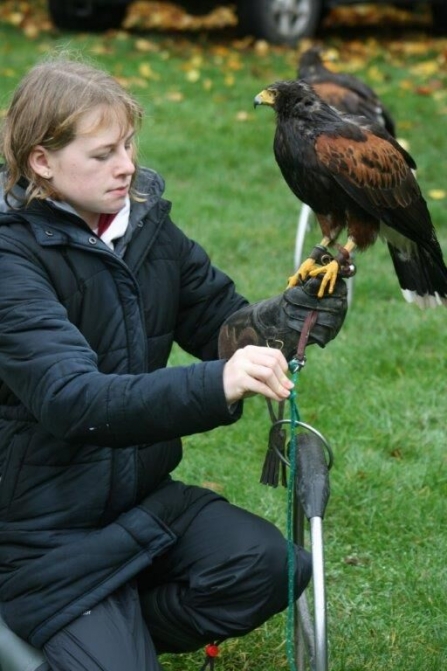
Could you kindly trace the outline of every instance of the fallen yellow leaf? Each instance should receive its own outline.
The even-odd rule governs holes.
[[[182,102],[184,99],[184,94],[178,91],[171,91],[166,94],[165,97],[168,101],[173,102]]]
[[[152,41],[145,39],[137,39],[135,42],[135,47],[137,51],[144,52],[153,52],[158,50],[158,47]]]
[[[441,189],[433,189],[428,192],[429,197],[433,199],[434,200],[441,200],[445,198],[446,196],[446,191]]]
[[[439,63],[435,60],[430,60],[413,65],[410,69],[410,73],[417,75],[426,76],[434,74],[439,71]]]
[[[368,75],[371,80],[372,81],[377,83],[378,82],[383,82],[385,78],[383,73],[377,66],[373,66],[368,69]]]
[[[198,69],[191,69],[186,72],[186,77],[187,81],[194,83],[198,81],[199,80],[201,75]]]
[[[144,62],[139,65],[138,70],[141,76],[143,76],[145,79],[158,80],[160,79],[160,76],[155,72],[154,71],[150,64],[146,62]]]

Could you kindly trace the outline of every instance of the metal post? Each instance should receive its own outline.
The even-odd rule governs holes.
[[[306,591],[304,591],[295,604],[295,654],[297,667],[297,671],[306,671],[306,661],[308,659],[313,671],[313,663],[315,656],[315,638],[312,617],[309,608]],[[294,510],[294,540],[297,545],[304,547],[304,532],[305,518],[303,508],[299,500],[296,498]]]
[[[313,571],[314,603],[315,637],[315,671],[327,671],[328,665],[327,638],[327,628],[326,605],[325,591],[324,568],[323,534],[322,525],[322,518],[318,517],[314,517],[310,519],[312,549]]]

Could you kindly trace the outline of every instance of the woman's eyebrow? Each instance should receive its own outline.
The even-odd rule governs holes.
[[[126,143],[132,140],[136,132],[135,130],[134,130],[127,135],[120,136],[120,138],[115,142],[111,142],[98,145],[94,146],[94,150],[100,150],[113,148],[119,144],[119,142],[123,141]]]

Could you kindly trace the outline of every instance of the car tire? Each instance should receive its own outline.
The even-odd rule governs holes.
[[[220,3],[215,0],[179,0],[178,3],[180,6],[184,7],[187,12],[191,15],[195,15],[200,16],[207,14],[213,10],[217,5],[222,4],[224,0]]]
[[[431,7],[432,11],[433,27],[433,32],[439,35],[443,35],[447,34],[447,6],[444,1],[442,2],[433,2]]]
[[[126,13],[128,3],[116,4],[102,4],[98,5],[90,1],[74,0],[66,0],[64,3],[59,0],[49,0],[48,6],[51,18],[56,27],[63,30],[91,32],[101,32],[106,30],[119,28],[121,25]]]
[[[302,37],[313,37],[323,17],[323,0],[238,0],[237,7],[239,32],[245,35],[249,34],[257,38],[261,38],[275,44],[284,44],[294,46]]]

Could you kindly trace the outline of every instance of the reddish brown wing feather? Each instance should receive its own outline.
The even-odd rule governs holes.
[[[325,134],[321,134],[316,138],[315,149],[319,160],[332,174],[342,187],[346,189],[352,196],[354,190],[361,190],[363,195],[372,206],[390,208],[405,207],[411,204],[415,197],[419,197],[419,189],[412,173],[404,158],[397,148],[388,141],[364,130],[365,141],[358,141],[340,136]]]
[[[342,86],[333,82],[329,82],[315,83],[311,82],[311,85],[316,94],[322,98],[326,103],[340,110],[354,114],[361,114],[361,100],[357,94]]]

